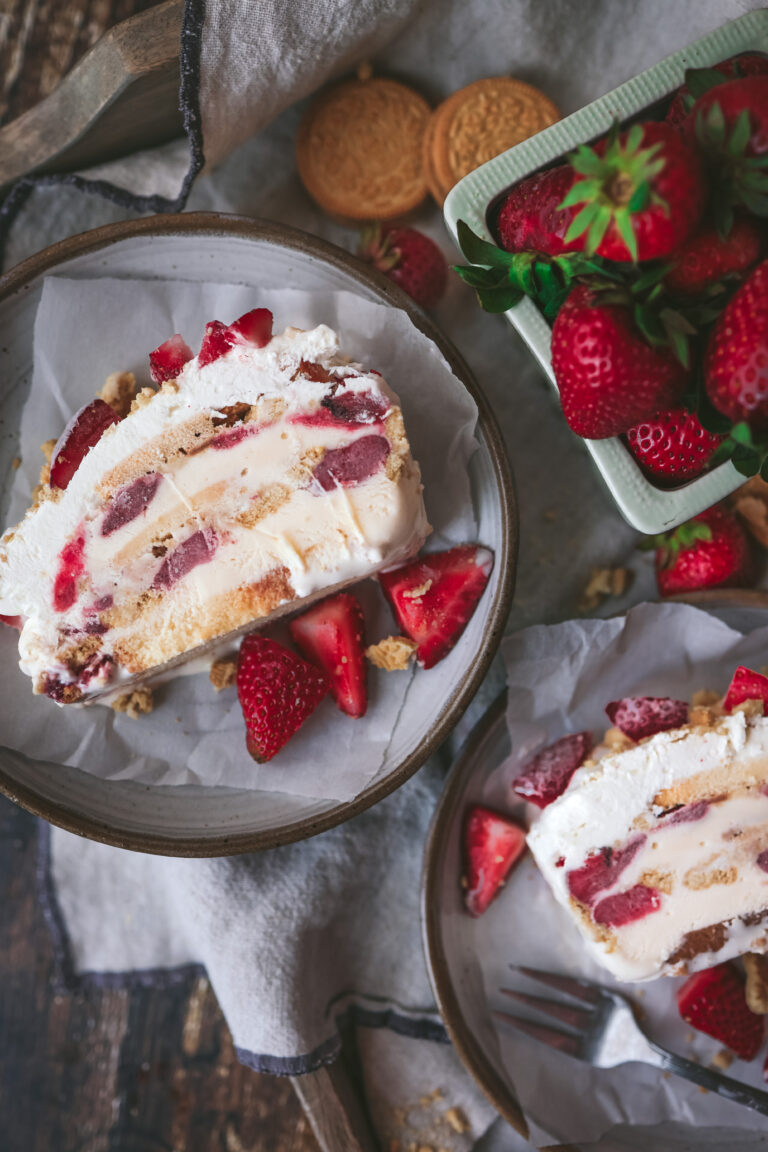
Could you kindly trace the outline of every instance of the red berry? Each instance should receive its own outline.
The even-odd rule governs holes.
[[[305,657],[320,668],[327,676],[332,694],[340,710],[353,717],[363,717],[367,708],[367,668],[364,651],[364,618],[359,602],[352,593],[343,592],[321,601],[291,621],[289,625],[291,638]]]
[[[579,868],[571,870],[567,873],[567,881],[570,894],[574,899],[591,908],[595,904],[601,892],[613,886],[647,840],[644,834],[640,834],[619,849],[606,847],[590,855]]]
[[[752,578],[753,560],[749,538],[738,519],[722,505],[718,505],[697,516],[671,533],[652,538],[657,545],[655,560],[657,583],[660,595],[667,596],[691,590],[712,587],[729,587],[749,584]]]
[[[447,263],[440,249],[429,237],[414,229],[406,227],[389,226],[382,230],[381,226],[375,225],[361,235],[359,255],[384,273],[424,308],[433,308],[445,292],[447,281]]]
[[[671,268],[664,279],[668,291],[686,296],[697,295],[722,279],[746,272],[759,258],[763,245],[762,229],[754,218],[741,214],[735,218],[727,237],[722,237],[713,225],[707,223],[685,242],[671,257]]]
[[[70,420],[55,447],[52,455],[50,469],[50,483],[53,488],[66,489],[86,454],[100,439],[108,427],[119,422],[119,418],[112,408],[104,400],[96,399],[80,409]]]
[[[677,1006],[682,1019],[692,1027],[709,1035],[732,1050],[739,1058],[749,1061],[756,1056],[763,1042],[764,1030],[763,1017],[751,1012],[746,1002],[743,979],[736,966],[729,961],[693,975],[677,990]]]
[[[645,697],[629,697],[608,704],[605,710],[612,724],[618,728],[632,740],[637,741],[661,732],[679,727],[685,724],[688,718],[688,706],[686,702],[667,698]]]
[[[266,309],[255,309],[245,314],[228,326],[217,320],[209,322],[206,327],[198,358],[198,365],[202,367],[220,358],[236,345],[250,345],[260,348],[266,346],[272,338],[272,313]]]
[[[405,565],[379,574],[379,581],[403,632],[418,644],[417,661],[428,670],[445,657],[454,646],[472,615],[488,581],[493,565],[493,554],[488,549],[477,546],[460,546],[445,552],[428,554]]]
[[[464,863],[466,884],[465,903],[470,914],[477,917],[485,911],[498,892],[514,866],[522,856],[526,848],[525,830],[513,820],[482,806],[473,806],[466,813],[464,833]]]
[[[323,673],[284,646],[253,632],[243,640],[239,655],[237,673],[237,690],[246,726],[248,750],[253,758],[261,763],[271,760],[306,721],[328,691],[328,683]]]
[[[598,439],[619,435],[662,410],[678,403],[686,386],[687,372],[669,349],[651,347],[636,328],[629,307],[619,304],[602,304],[599,294],[579,284],[570,293],[557,316],[552,331],[552,364],[565,417],[572,430],[583,437]]]
[[[696,415],[680,406],[663,412],[636,425],[626,432],[627,446],[643,468],[651,477],[671,483],[682,483],[693,479],[706,469],[712,456],[722,441],[722,437],[704,429]]]
[[[150,370],[152,378],[156,383],[161,384],[170,379],[175,379],[181,371],[185,364],[193,358],[194,354],[178,332],[171,337],[149,354]]]
[[[504,199],[498,217],[498,233],[501,246],[509,252],[533,251],[558,256],[567,251],[582,250],[584,243],[583,236],[566,244],[565,235],[575,215],[574,209],[561,209],[560,205],[577,177],[570,165],[562,165],[529,177],[516,184]]]
[[[727,59],[713,66],[716,71],[721,73],[724,80],[740,76],[768,74],[768,58],[758,53],[743,53]],[[695,102],[686,85],[682,85],[674,94],[665,118],[666,122],[675,125],[681,124],[687,117]]]
[[[591,750],[593,741],[591,732],[584,731],[563,737],[540,752],[529,761],[513,781],[512,787],[515,793],[541,808],[546,807],[565,791],[574,773],[582,764]]]
[[[768,432],[768,259],[759,264],[744,282],[718,317],[708,340],[704,363],[705,387],[712,404],[734,422],[746,421],[754,433]]]
[[[748,700],[763,700],[768,713],[768,677],[742,666],[738,666],[734,673],[723,703],[723,707],[726,712],[731,712],[734,708]]]

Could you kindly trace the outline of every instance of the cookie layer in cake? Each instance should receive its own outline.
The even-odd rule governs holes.
[[[239,342],[211,361],[191,360],[156,392],[145,388],[126,417],[110,427],[84,457],[65,490],[47,488],[21,525],[5,534],[0,549],[0,612],[25,618],[20,640],[21,666],[41,691],[66,704],[119,688],[252,625],[297,608],[310,599],[406,560],[419,549],[428,532],[419,470],[410,453],[398,399],[380,375],[344,361],[335,332],[322,325],[309,333],[290,328],[261,347]]]
[[[656,734],[626,750],[583,765],[574,775],[564,793],[543,810],[527,838],[539,868],[558,899],[573,918],[595,958],[620,979],[633,981],[696,970],[747,952],[762,952],[768,944],[768,718],[739,711],[722,717],[699,709],[703,721]]]

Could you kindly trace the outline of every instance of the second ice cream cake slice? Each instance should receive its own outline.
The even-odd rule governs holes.
[[[0,612],[24,618],[20,644],[21,666],[39,691],[62,703],[79,702],[183,660],[228,635],[294,609],[316,597],[410,558],[428,535],[419,469],[411,455],[398,399],[378,373],[345,361],[336,334],[326,326],[271,336],[271,315],[260,308],[231,325],[209,324],[197,358],[177,336],[153,355],[153,373],[162,387],[139,394],[129,415],[90,436],[88,409],[61,440],[52,462],[51,483],[20,525],[6,533],[0,547]]]

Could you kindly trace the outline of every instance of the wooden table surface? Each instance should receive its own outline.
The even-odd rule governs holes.
[[[0,1149],[4,1152],[316,1152],[318,1147],[288,1079],[259,1075],[237,1063],[230,1036],[208,982],[194,978],[175,990],[115,990],[92,988],[61,995],[52,987],[53,949],[37,900],[35,885],[37,821],[0,797]],[[4,0],[0,10],[0,124],[8,122],[49,93],[60,78],[110,25],[150,6],[154,0]]]

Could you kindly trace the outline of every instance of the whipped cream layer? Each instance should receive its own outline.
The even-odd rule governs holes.
[[[196,357],[156,393],[144,392],[128,416],[108,429],[82,461],[65,491],[48,490],[19,527],[6,533],[0,546],[0,612],[25,618],[20,640],[21,667],[39,690],[62,702],[77,702],[143,676],[249,625],[297,608],[304,602],[405,560],[418,551],[428,532],[418,466],[410,455],[398,400],[379,374],[343,361],[335,332],[323,325],[309,332],[289,328],[263,348],[242,344],[202,367]]]
[[[701,969],[749,951],[766,951],[768,937],[768,718],[737,713],[713,718],[710,725],[689,725],[656,735],[627,750],[583,765],[574,775],[566,791],[540,814],[527,839],[538,865],[559,902],[570,912],[594,958],[621,980],[639,981]]]

